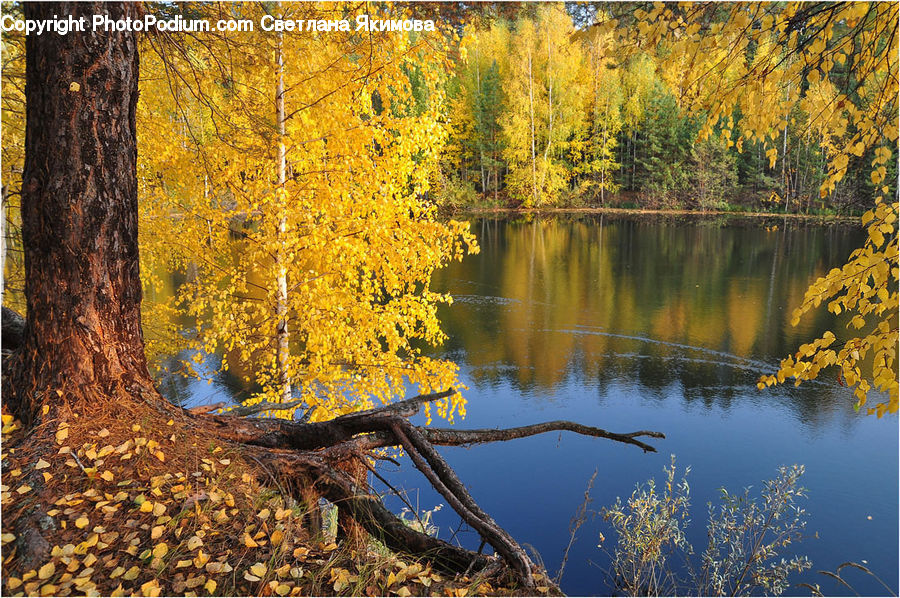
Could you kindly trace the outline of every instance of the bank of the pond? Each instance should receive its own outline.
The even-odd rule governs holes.
[[[195,429],[186,437],[182,421],[166,421],[143,414],[128,419],[91,414],[62,425],[30,430],[4,411],[2,433],[2,595],[7,596],[66,596],[70,595],[131,596],[216,595],[228,596],[513,596],[533,593],[483,577],[481,572],[455,576],[437,571],[430,562],[392,553],[374,541],[363,546],[335,541],[334,529],[312,534],[305,508],[285,494],[283,485],[297,481],[276,479],[254,456]],[[558,589],[537,573],[538,595],[559,595]]]
[[[701,218],[725,216],[739,218],[743,217],[765,219],[785,219],[815,222],[830,222],[853,223],[859,220],[861,214],[846,215],[830,214],[812,214],[733,210],[652,209],[646,208],[590,207],[541,207],[535,208],[513,207],[461,207],[447,210],[454,215],[463,215],[477,217],[530,215],[553,216],[613,214],[627,216],[685,216]]]

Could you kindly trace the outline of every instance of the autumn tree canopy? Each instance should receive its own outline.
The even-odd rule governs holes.
[[[146,40],[140,112],[141,148],[146,148],[140,179],[146,281],[151,287],[159,282],[154,273],[176,270],[188,275],[173,301],[147,317],[165,323],[167,312],[189,316],[197,325],[189,344],[197,357],[223,349],[223,366],[253,377],[263,390],[253,400],[290,401],[283,393],[285,380],[301,402],[281,415],[313,408],[312,419],[322,419],[404,395],[407,382],[427,391],[455,385],[455,365],[425,357],[415,340],[439,344],[443,337],[434,310],[449,299],[427,289],[433,270],[478,248],[462,222],[439,222],[427,200],[437,156],[447,136],[442,120],[444,97],[440,84],[447,60],[423,35],[367,35],[353,31],[319,35],[254,33],[217,37],[184,36]],[[342,6],[287,5],[271,9],[290,19],[340,18]],[[210,8],[257,20],[266,5]],[[439,408],[443,417],[463,408],[459,398]],[[372,16],[404,16],[379,9]],[[280,92],[283,109],[280,123],[277,107]],[[278,347],[277,336],[285,342],[286,356]]]

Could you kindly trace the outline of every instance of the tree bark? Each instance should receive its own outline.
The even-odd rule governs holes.
[[[152,387],[146,363],[140,317],[141,288],[137,239],[136,110],[138,95],[138,49],[134,32],[28,36],[26,42],[26,133],[22,196],[22,212],[27,320],[17,379],[32,388],[60,390],[63,400],[81,395],[84,387],[97,387],[108,393],[117,388]],[[25,19],[49,19],[59,14],[90,19],[93,14],[107,14],[111,19],[137,18],[140,13],[139,3],[62,2],[24,4]],[[19,392],[18,410],[25,421],[31,421],[39,403],[31,393]]]
[[[391,405],[338,417],[329,421],[306,424],[281,420],[249,420],[237,417],[195,413],[196,417],[214,425],[218,434],[253,451],[265,450],[268,459],[280,474],[310,480],[327,499],[339,505],[339,512],[384,542],[390,548],[407,552],[427,549],[430,558],[455,571],[466,570],[453,567],[483,566],[493,561],[482,562],[476,553],[460,550],[403,527],[393,515],[385,515],[383,505],[368,496],[368,485],[360,483],[357,476],[342,465],[353,459],[362,464],[367,451],[378,447],[401,446],[428,481],[447,500],[450,505],[503,559],[521,583],[530,588],[534,587],[533,566],[522,547],[479,506],[449,465],[434,448],[435,444],[456,446],[509,440],[552,431],[569,431],[635,445],[647,452],[656,452],[653,447],[640,441],[636,437],[665,438],[660,432],[644,431],[621,434],[566,421],[558,421],[502,430],[455,430],[423,428],[411,425],[407,418],[417,412],[422,404],[451,396],[453,389],[444,392],[423,395]],[[310,482],[299,482],[299,488],[309,488]]]

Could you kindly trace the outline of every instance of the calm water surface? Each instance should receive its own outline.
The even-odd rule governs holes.
[[[635,447],[563,433],[470,448],[440,449],[482,507],[522,543],[535,548],[552,574],[558,570],[569,536],[570,521],[583,501],[588,479],[597,471],[590,507],[596,510],[630,494],[636,484],[661,473],[673,453],[680,469],[691,465],[692,527],[689,537],[698,551],[705,546],[706,505],[723,485],[735,493],[773,477],[779,465],[804,464],[809,537],[784,555],[806,554],[817,569],[831,569],[848,560],[865,563],[898,592],[898,417],[879,419],[855,414],[849,392],[829,376],[810,384],[757,391],[756,379],[803,342],[830,328],[840,336],[846,324],[820,312],[791,328],[789,316],[811,281],[844,262],[863,237],[858,228],[781,220],[590,216],[472,221],[482,252],[439,272],[431,288],[451,293],[456,301],[441,314],[449,340],[433,354],[458,362],[467,390],[467,416],[457,427],[508,427],[564,418],[622,433],[646,428],[666,433],[666,440],[652,440],[660,452],[646,455]],[[598,544],[601,531],[608,538],[603,547],[612,552],[614,537],[600,517],[592,517],[577,533],[561,583],[565,592],[578,595],[608,594],[609,555]],[[385,476],[423,510],[445,505],[434,517],[440,536],[477,549],[478,535],[459,528],[459,519],[406,459],[400,468],[384,467]],[[170,379],[160,381],[174,400],[202,403],[219,399],[235,380],[213,387]],[[882,595],[886,590],[868,576],[847,574],[859,594]],[[820,584],[826,593],[847,594],[822,576],[809,572],[794,580]],[[390,497],[387,502],[398,512],[403,503]],[[790,594],[809,595],[804,589],[792,588]]]

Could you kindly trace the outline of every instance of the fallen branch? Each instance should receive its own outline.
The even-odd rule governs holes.
[[[188,413],[192,415],[203,415],[222,408],[226,406],[226,402],[220,402],[208,405],[204,405],[187,409]]]
[[[417,430],[406,421],[397,419],[392,427],[394,433],[417,467],[426,477],[435,489],[443,495],[458,514],[471,526],[496,550],[517,573],[526,587],[530,588],[534,587],[531,564],[524,551],[509,534],[494,522],[492,518],[479,507],[450,467]]]
[[[210,416],[211,420],[222,428],[222,433],[239,442],[273,448],[287,448],[299,450],[313,450],[336,446],[359,435],[368,435],[358,440],[354,447],[363,450],[402,444],[391,433],[391,422],[394,417],[412,417],[426,403],[452,396],[456,391],[452,389],[439,393],[422,395],[387,406],[346,415],[324,422],[303,423],[271,419],[242,420],[238,423],[224,416]],[[603,438],[636,446],[647,452],[657,452],[654,447],[636,439],[640,437],[665,438],[663,433],[651,431],[638,431],[627,433],[618,433],[569,421],[562,420],[506,429],[459,430],[432,428],[418,428],[429,442],[436,445],[459,446],[516,439],[554,431],[568,431],[587,436]]]
[[[257,414],[265,411],[286,410],[296,407],[304,403],[302,399],[286,403],[268,402],[264,402],[247,406],[242,405],[238,406],[223,414],[223,415],[244,417]]]
[[[543,423],[504,429],[484,429],[458,430],[443,428],[417,428],[431,444],[441,446],[470,446],[476,444],[504,441],[532,436],[554,431],[570,431],[581,435],[602,438],[637,446],[645,452],[656,452],[656,448],[636,439],[638,437],[666,438],[663,433],[652,431],[639,431],[627,433],[617,433],[564,420]],[[355,439],[355,449],[365,450],[400,445],[390,432],[378,432]]]
[[[374,535],[390,549],[420,554],[426,551],[438,567],[458,572],[482,568],[496,562],[488,557],[450,545],[413,530],[389,512],[348,474],[335,466],[348,460],[364,458],[367,451],[378,447],[401,446],[435,489],[443,495],[454,509],[503,559],[525,587],[534,588],[533,567],[525,552],[510,535],[480,508],[453,470],[435,449],[433,445],[460,446],[517,439],[553,431],[568,431],[587,436],[603,438],[635,446],[646,452],[656,452],[654,447],[637,438],[666,438],[662,433],[644,430],[627,433],[618,433],[569,421],[555,421],[507,429],[458,430],[427,428],[412,425],[407,418],[417,413],[424,403],[451,397],[456,392],[452,389],[443,392],[423,395],[394,404],[338,417],[330,421],[308,423],[270,419],[248,419],[214,415],[199,415],[203,420],[216,426],[223,437],[253,447],[277,462],[284,473],[307,482],[298,482],[301,488],[313,484],[324,497],[346,510],[369,533]]]

